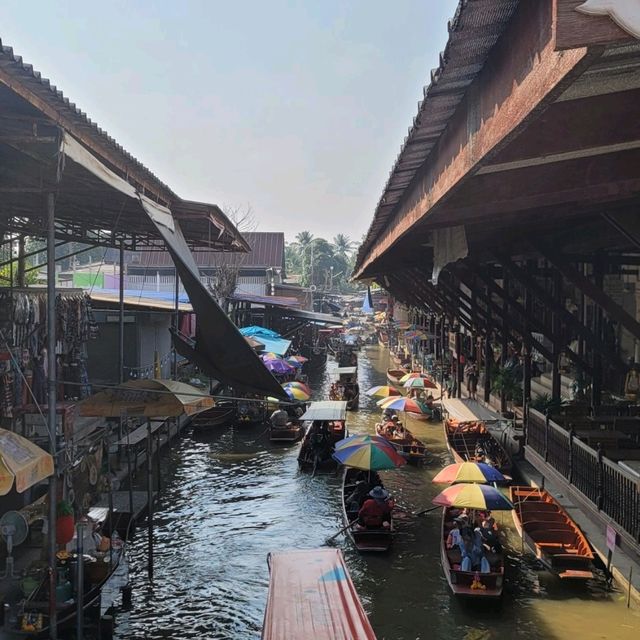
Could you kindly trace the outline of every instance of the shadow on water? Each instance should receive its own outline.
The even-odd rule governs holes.
[[[270,550],[319,547],[342,526],[340,507],[340,479],[334,475],[313,477],[298,472],[296,460],[299,445],[278,447],[269,445],[263,427],[232,427],[182,438],[163,460],[163,490],[156,516],[155,543],[155,582],[150,585],[146,573],[146,532],[140,531],[134,542],[132,556],[133,610],[117,612],[116,638],[189,640],[197,638],[240,640],[259,638],[268,585],[267,554]],[[521,555],[519,538],[515,535],[509,513],[496,516],[509,535],[509,571],[502,603],[462,603],[451,596],[439,562],[440,515],[437,511],[422,517],[398,516],[398,533],[391,553],[381,556],[359,556],[343,536],[334,543],[344,551],[351,574],[379,639],[402,640],[453,638],[468,640],[563,638],[638,638],[640,618],[624,606],[622,593],[607,592],[603,580],[591,581],[587,586],[567,585],[540,570],[531,555]],[[449,459],[440,425],[413,422],[409,426],[428,446],[431,456],[427,464],[384,473],[384,481],[400,505],[412,512],[427,508],[440,488],[430,480]],[[368,348],[360,357],[359,380],[362,389],[384,383],[387,359],[380,348]],[[372,433],[379,412],[373,401],[363,395],[361,411],[349,415],[350,432]],[[330,362],[325,370],[313,371],[311,382],[317,399],[325,398],[335,364]]]

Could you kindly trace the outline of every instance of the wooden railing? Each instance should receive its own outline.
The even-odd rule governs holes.
[[[527,422],[527,444],[579,491],[598,509],[615,521],[619,526],[637,542],[640,542],[640,480],[636,477],[605,457],[602,450],[595,450],[583,443],[572,434],[536,410],[530,409]]]

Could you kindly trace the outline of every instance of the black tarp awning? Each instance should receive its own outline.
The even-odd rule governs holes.
[[[172,229],[163,224],[153,210],[159,205],[141,199],[143,206],[154,222],[166,245],[176,266],[177,271],[197,317],[197,324],[195,346],[179,335],[173,334],[174,345],[179,354],[192,361],[206,374],[235,388],[264,395],[287,399],[287,395],[230,319],[226,315],[200,280],[197,266],[178,224]]]
[[[112,171],[69,135],[65,135],[60,150],[65,158],[83,167],[102,182],[118,192],[128,203],[135,201],[149,218],[163,239],[173,259],[198,321],[195,344],[191,345],[179,336],[173,335],[177,352],[191,360],[208,375],[237,389],[288,400],[287,395],[242,335],[220,307],[200,280],[199,271],[178,222],[169,209],[154,202],[136,191],[135,187]]]

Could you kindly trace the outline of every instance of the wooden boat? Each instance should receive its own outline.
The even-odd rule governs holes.
[[[393,536],[393,520],[389,528],[369,529],[355,529],[352,527],[347,528],[347,533],[359,552],[383,552],[388,551],[391,545]],[[351,468],[345,468],[342,487],[342,495],[343,517],[345,525],[350,523],[357,519],[358,514],[358,510],[350,510],[347,504],[347,499],[355,488],[356,478],[361,472],[360,470]]]
[[[401,378],[408,373],[406,370],[389,368],[387,371],[387,379],[392,386],[401,387],[400,378]]]
[[[485,462],[495,467],[505,476],[510,476],[512,471],[512,463],[508,454],[502,445],[489,431],[483,421],[472,421],[462,422],[452,419],[448,419],[443,422],[446,444],[456,463],[468,461]],[[481,448],[484,454],[476,453]]]
[[[359,386],[357,382],[357,367],[340,367],[337,369],[338,379],[331,386],[329,395],[331,400],[338,401],[346,401],[348,411],[358,410],[360,393]]]
[[[402,456],[410,463],[418,463],[426,461],[426,446],[418,439],[413,434],[410,430],[402,425],[402,434],[398,434],[398,431],[394,431],[395,423],[391,422],[381,423],[375,425],[376,434],[387,439]]]
[[[462,555],[459,548],[447,549],[446,542],[450,531],[453,526],[453,513],[451,508],[444,508],[442,517],[441,556],[442,568],[450,588],[454,595],[472,598],[500,598],[503,590],[504,572],[504,553],[497,553],[485,552],[485,556],[489,562],[490,573],[481,573],[475,568],[471,571],[462,571]]]
[[[281,442],[285,443],[292,442],[296,442],[304,435],[304,425],[298,420],[288,422],[285,427],[277,427],[270,423],[269,432],[269,440],[272,442]]]
[[[235,421],[237,417],[236,407],[231,404],[219,404],[203,412],[192,417],[191,424],[195,430],[202,431],[217,427],[223,426],[231,423]]]
[[[83,606],[84,616],[88,618],[90,610],[101,609],[102,591],[107,582],[128,571],[124,550],[126,542],[122,540],[114,547],[109,562],[109,553],[101,553],[85,550],[84,559],[84,585]],[[15,619],[16,629],[8,625],[9,618],[5,609],[5,623],[3,629],[11,637],[46,638],[50,637],[49,610],[49,578],[47,573],[37,588],[20,605],[19,613]],[[75,581],[75,554],[59,551],[58,557],[57,620],[58,637],[67,638],[76,621],[77,613],[77,598],[71,586],[71,581]],[[61,604],[59,599],[65,595],[61,592],[68,585],[68,598]]]
[[[587,539],[579,528],[563,508],[546,490],[525,486],[513,486],[509,488],[511,500],[515,508],[512,512],[516,528],[526,544],[547,569],[562,579],[586,580],[593,577],[591,568],[594,557]]]
[[[307,426],[306,432],[302,441],[298,461],[301,470],[324,471],[332,471],[337,469],[338,464],[332,457],[335,443],[348,435],[346,424],[346,401],[322,401],[320,402],[312,402],[306,412],[301,416],[300,421]]]
[[[313,549],[270,553],[267,560],[270,572],[269,587],[261,638],[265,640],[303,639],[342,640],[375,640],[376,636],[370,624],[351,579],[341,551],[337,549]]]

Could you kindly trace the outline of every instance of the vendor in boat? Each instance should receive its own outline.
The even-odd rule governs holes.
[[[270,420],[271,424],[273,428],[286,428],[287,424],[289,420],[289,416],[287,412],[281,404],[271,415]]]
[[[358,512],[358,526],[362,528],[377,529],[390,527],[393,504],[389,499],[389,493],[381,487],[377,486],[368,493],[368,497]]]
[[[328,457],[328,455],[331,449],[331,441],[329,427],[327,422],[324,420],[312,435],[311,442],[311,446],[314,456],[318,460],[322,460]]]
[[[369,492],[369,484],[366,479],[362,478],[357,480],[353,491],[345,500],[348,512],[358,512],[360,509],[365,499]]]

